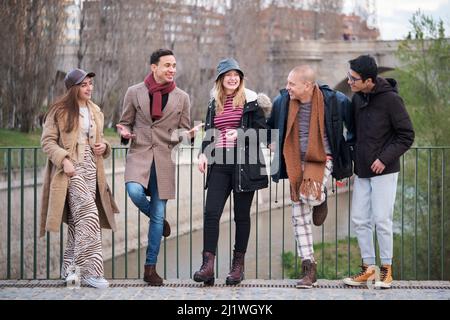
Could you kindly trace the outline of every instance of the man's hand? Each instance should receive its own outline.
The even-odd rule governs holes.
[[[127,139],[127,140],[136,138],[136,135],[129,132],[124,126],[120,124],[116,124],[116,126],[119,130],[119,134],[120,134],[122,138]]]
[[[203,154],[202,153],[199,157],[198,168],[201,173],[205,173],[207,167],[208,161],[207,157]]]
[[[104,143],[95,143],[93,150],[94,154],[98,156],[99,156],[103,155],[106,150],[106,144]]]
[[[377,174],[381,174],[385,169],[385,165],[378,159],[376,159],[371,166],[371,170],[375,173]]]
[[[62,163],[63,163],[63,169],[65,174],[69,177],[71,177],[75,175],[75,168],[72,162],[72,161],[67,158],[65,158]]]
[[[274,142],[270,144],[269,143],[268,148],[269,148],[271,152],[275,152],[276,146],[276,142]]]
[[[201,123],[195,126],[191,129],[188,131],[186,131],[187,136],[191,139],[195,137],[196,133],[204,126],[204,123]]]

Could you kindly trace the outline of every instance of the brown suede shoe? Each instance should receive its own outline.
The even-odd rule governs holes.
[[[380,281],[376,281],[375,286],[376,289],[386,289],[391,288],[392,282],[393,282],[392,271],[392,266],[390,265],[382,265],[380,269],[381,272],[381,276]]]
[[[166,237],[170,236],[171,232],[171,229],[169,223],[164,218],[163,232],[163,236]]]
[[[302,265],[303,277],[297,282],[296,287],[302,289],[309,289],[315,287],[317,284],[316,272],[317,264],[308,259],[309,260],[306,260],[302,261]]]
[[[325,187],[325,200],[322,204],[313,207],[313,212],[312,216],[314,225],[317,226],[321,226],[324,222],[327,216],[328,211],[327,200],[327,191]]]
[[[359,273],[349,277],[343,279],[344,284],[351,286],[367,286],[367,281],[373,282],[373,278],[375,275],[375,267],[376,266],[372,265],[363,264],[361,267],[361,271]]]
[[[156,265],[144,265],[144,281],[148,283],[151,286],[161,286],[163,283],[163,279],[157,274],[156,269]]]

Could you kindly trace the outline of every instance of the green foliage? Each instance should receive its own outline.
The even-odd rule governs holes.
[[[10,150],[10,161],[8,158],[8,149],[0,149],[0,171],[6,172],[8,169],[8,161],[10,162],[10,169],[19,169],[22,165],[25,168],[33,168],[34,166],[41,167],[45,165],[46,157],[40,149],[40,140],[42,132],[42,129],[37,129],[30,133],[25,133],[14,130],[0,129],[1,140],[0,141],[0,147],[6,147],[15,148]],[[104,131],[105,138],[112,146],[116,146],[120,145],[120,139],[114,128],[106,128]],[[36,164],[34,158],[34,152],[33,148],[38,148],[36,162]],[[29,148],[22,151],[21,148]],[[22,156],[23,158],[23,164],[22,164]]]
[[[406,39],[400,43],[397,54],[399,58],[405,65],[397,74],[401,95],[405,101],[413,121],[416,132],[416,144],[429,144],[435,146],[450,144],[450,47],[450,41],[446,39],[443,20],[436,21],[418,10],[412,17],[410,21],[412,29]]]
[[[40,140],[42,132],[42,129],[37,129],[29,133],[25,133],[14,130],[0,128],[0,132],[1,138],[0,143],[0,147],[40,147]],[[120,139],[118,134],[114,128],[105,128],[104,131],[105,138],[112,144],[114,145],[118,143],[120,144]]]
[[[394,224],[402,228],[401,236],[394,243],[394,254],[398,260],[393,275],[406,279],[436,279],[449,280],[449,275],[445,272],[450,264],[450,248],[447,244],[450,238],[448,219],[449,213],[447,201],[450,191],[450,184],[446,182],[450,172],[448,164],[450,160],[448,149],[421,150],[412,150],[406,154],[399,179],[399,187],[394,218]],[[419,11],[410,18],[411,30],[408,36],[399,46],[397,54],[404,66],[394,72],[399,82],[400,93],[404,100],[412,119],[416,133],[416,145],[450,146],[450,40],[446,39],[443,20],[436,21]]]
[[[317,263],[317,267],[318,277],[324,279],[341,279],[351,274],[359,272],[361,263],[360,252],[356,238],[347,238],[342,240],[338,240],[337,244],[333,242],[329,243],[321,243],[314,245],[315,258]],[[298,279],[302,271],[301,268],[301,259],[292,252],[285,252],[282,254],[283,268],[285,273],[285,277],[293,279]],[[350,253],[350,266],[349,263],[349,251]]]
[[[401,169],[399,177],[394,215],[394,232],[403,235],[394,240],[394,256],[397,260],[398,265],[394,268],[394,275],[406,279],[419,279],[450,280],[450,275],[444,271],[450,269],[450,248],[448,244],[450,240],[449,224],[450,212],[447,199],[450,195],[450,185],[447,181],[450,174],[450,148],[437,149],[419,148],[407,152],[401,162]]]
[[[427,225],[423,226],[419,215],[417,233],[405,224],[403,233],[394,233],[394,238],[393,273],[394,279],[411,280],[449,280],[450,276],[443,271],[450,265],[450,249],[440,245],[442,241],[448,241],[440,231],[436,230],[436,237],[432,236],[428,239]],[[359,272],[361,263],[360,252],[356,238],[346,238],[337,242],[321,243],[314,245],[315,257],[317,264],[318,279],[341,279]],[[291,251],[282,253],[283,268],[285,273],[285,277],[291,279],[299,279],[301,275],[301,259]],[[376,243],[376,248],[377,264],[380,265],[378,247]],[[405,215],[405,220],[410,219],[409,215]],[[395,224],[399,225],[398,220]],[[350,253],[350,263],[349,260],[349,251]]]
[[[1,137],[0,144],[1,147],[10,146],[18,146],[25,147],[36,146],[40,146],[41,130],[37,130],[30,133],[24,133],[14,130],[0,129],[0,133]]]

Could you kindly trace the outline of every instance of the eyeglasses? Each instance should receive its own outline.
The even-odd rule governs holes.
[[[362,78],[358,78],[354,77],[349,73],[351,72],[347,72],[347,76],[349,81],[353,83],[359,80],[362,80]]]

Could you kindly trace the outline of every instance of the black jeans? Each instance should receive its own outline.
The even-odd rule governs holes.
[[[226,202],[233,188],[234,183],[237,178],[235,175],[235,165],[231,164],[215,164],[211,170],[204,214],[204,250],[216,254],[216,250],[219,236],[219,222]],[[245,253],[247,248],[248,241],[250,233],[250,209],[255,191],[245,192],[233,192],[234,220],[236,225],[235,240],[235,251]]]

